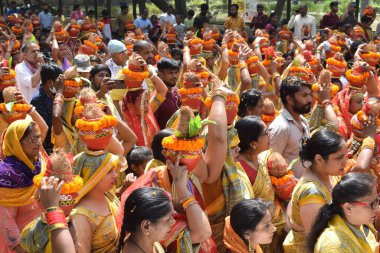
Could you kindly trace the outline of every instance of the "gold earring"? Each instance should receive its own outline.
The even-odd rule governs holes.
[[[250,241],[248,236],[247,235],[246,239],[248,242],[248,251],[251,252],[252,252],[252,248],[251,241]]]

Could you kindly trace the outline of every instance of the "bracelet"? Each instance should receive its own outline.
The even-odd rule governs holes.
[[[61,210],[59,206],[51,206],[53,207],[46,208],[43,212],[45,215],[50,212],[58,210]]]
[[[31,106],[29,110],[28,109],[27,114],[29,114],[33,113],[36,109],[34,106]]]
[[[196,201],[194,196],[192,196],[190,197],[182,203],[182,205],[183,209],[187,209],[186,208],[191,202]]]
[[[227,103],[227,96],[226,92],[222,91],[224,90],[218,89],[216,89],[212,91],[210,95],[211,96],[211,100],[213,100],[214,97],[218,96],[222,97]]]
[[[375,147],[375,142],[374,138],[370,137],[365,137],[363,141],[361,146],[361,150],[365,149],[369,149],[373,151],[374,151]]]
[[[50,225],[48,225],[48,228],[50,232],[57,229],[67,229],[68,227],[67,223],[66,222],[64,223],[58,223]]]
[[[330,100],[324,100],[321,104],[322,107],[325,108],[329,105],[332,105],[332,101]]]
[[[181,205],[188,200],[194,197],[192,194],[191,196],[185,197],[180,200]]]
[[[186,209],[187,209],[192,206],[196,204],[197,204],[199,203],[195,200],[192,201],[182,208],[186,211]]]

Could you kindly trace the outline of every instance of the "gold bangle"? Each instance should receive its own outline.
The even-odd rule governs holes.
[[[47,208],[42,212],[45,214],[53,211],[60,210],[62,209],[58,206],[53,206],[48,208]]]
[[[189,204],[194,201],[196,201],[194,196],[191,196],[191,197],[184,201],[182,204],[183,209],[186,209]]]
[[[199,203],[195,200],[194,200],[189,203],[184,207],[183,207],[185,211],[192,206],[197,204]]]
[[[370,137],[366,137],[363,141],[361,146],[361,150],[365,149],[369,149],[373,151],[374,151],[375,147],[375,142],[374,138]]]
[[[216,89],[212,91],[210,95],[211,96],[211,100],[215,99],[213,98],[217,96],[222,97],[227,103],[227,95],[225,91],[224,93],[224,91],[220,89]]]
[[[56,223],[48,226],[50,232],[57,229],[67,229],[68,227],[67,223]]]

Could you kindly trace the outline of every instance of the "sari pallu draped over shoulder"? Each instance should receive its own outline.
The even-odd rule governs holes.
[[[4,136],[2,151],[5,158],[0,164],[0,205],[8,207],[14,207],[28,205],[33,202],[33,196],[36,190],[36,188],[33,183],[33,177],[41,173],[45,173],[46,166],[45,162],[41,155],[38,155],[33,162],[28,159],[22,148],[20,141],[32,121],[28,120],[17,120],[8,126]]]

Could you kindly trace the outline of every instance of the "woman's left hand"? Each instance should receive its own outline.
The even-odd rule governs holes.
[[[41,203],[45,209],[51,207],[55,206],[59,206],[60,194],[62,188],[65,181],[61,181],[59,184],[59,179],[52,176],[50,177],[43,177],[41,181],[41,186],[39,192],[39,199]]]
[[[26,100],[23,94],[18,90],[15,93],[14,97],[15,97],[17,103],[28,104],[29,104]]]

